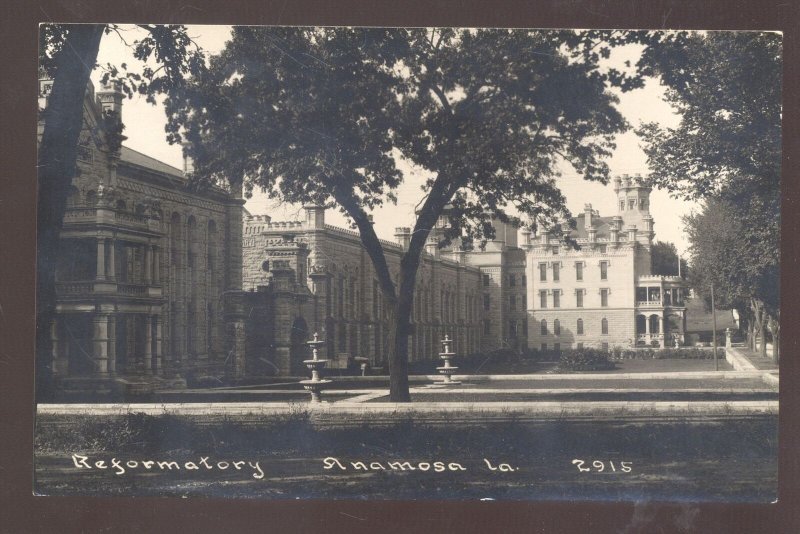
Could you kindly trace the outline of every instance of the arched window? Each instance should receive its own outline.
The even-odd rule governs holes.
[[[557,319],[555,319],[553,325],[554,335],[559,336],[560,334],[560,321]]]
[[[547,335],[548,333],[547,325],[547,321],[544,319],[542,319],[540,325],[540,334],[543,335]]]
[[[580,317],[577,321],[577,327],[576,331],[578,335],[580,335],[584,334],[584,325],[583,321]]]
[[[91,190],[86,193],[86,202],[87,206],[95,206],[96,204],[97,199],[97,195],[96,191],[92,190]]]
[[[608,320],[605,318],[603,318],[601,322],[601,333],[604,334],[608,334]]]

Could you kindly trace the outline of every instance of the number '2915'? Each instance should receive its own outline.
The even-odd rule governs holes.
[[[632,471],[632,462],[628,461],[618,461],[617,464],[610,460],[606,462],[599,460],[594,460],[590,461],[579,459],[573,459],[572,464],[576,466],[579,472],[602,472],[607,470],[611,472],[618,472],[628,473]]]

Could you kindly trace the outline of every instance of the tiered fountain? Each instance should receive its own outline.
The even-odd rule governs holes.
[[[460,382],[452,380],[451,375],[455,374],[459,367],[451,366],[450,361],[456,354],[450,350],[451,344],[453,341],[449,339],[449,336],[445,335],[445,338],[441,342],[443,346],[443,350],[439,355],[444,362],[444,366],[437,367],[437,371],[444,376],[444,380],[437,385],[442,386],[458,385]]]
[[[312,348],[312,359],[302,362],[311,370],[312,374],[311,379],[299,381],[306,390],[311,392],[311,402],[321,402],[321,392],[332,380],[320,379],[320,371],[328,364],[328,359],[318,359],[318,348],[326,342],[318,339],[318,334],[315,332],[313,340],[306,342]]]

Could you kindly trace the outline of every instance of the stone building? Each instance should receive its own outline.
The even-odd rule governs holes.
[[[236,332],[226,327],[225,292],[241,288],[241,241],[243,201],[240,193],[216,188],[203,192],[189,192],[184,170],[177,169],[126,147],[113,151],[108,141],[108,112],[120,120],[123,94],[109,89],[96,94],[90,83],[84,99],[84,126],[79,138],[78,175],[73,179],[61,232],[61,245],[56,257],[56,316],[51,326],[53,370],[60,387],[95,391],[176,384],[185,373],[221,373]],[[52,80],[40,81],[40,109],[45,107]]]
[[[603,217],[587,203],[583,213],[575,217],[577,225],[570,235],[577,248],[564,241],[555,239],[552,233],[536,235],[523,231],[523,246],[526,250],[528,285],[528,322],[529,346],[543,350],[556,350],[594,346],[600,348],[643,346],[665,347],[684,343],[685,328],[684,281],[677,276],[655,276],[651,274],[651,250],[654,234],[654,222],[649,210],[650,189],[639,176],[624,175],[614,180],[618,211],[613,217]]]
[[[303,342],[316,331],[326,340],[325,355],[334,367],[343,367],[354,358],[367,358],[373,366],[385,367],[389,328],[389,316],[371,263],[357,232],[325,224],[325,209],[306,205],[304,221],[274,222],[268,215],[250,215],[245,219],[243,237],[243,287],[248,293],[247,368],[258,374],[272,368],[278,374],[302,374],[300,361],[308,355]],[[421,260],[412,316],[413,334],[409,341],[409,358],[411,362],[436,359],[441,349],[440,341],[447,334],[454,342],[454,349],[461,355],[513,345],[504,336],[514,335],[514,346],[523,346],[521,328],[509,326],[507,301],[516,303],[511,314],[520,326],[524,315],[524,272],[522,251],[516,247],[516,233],[497,222],[502,231],[486,250],[478,253],[438,248],[437,229],[432,234]],[[397,279],[402,252],[409,246],[412,231],[407,227],[397,227],[396,242],[381,240],[392,276]],[[515,273],[510,277],[503,273],[504,268]]]

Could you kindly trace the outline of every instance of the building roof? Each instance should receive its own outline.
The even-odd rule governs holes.
[[[601,217],[597,215],[593,215],[592,220],[592,226],[597,230],[596,237],[599,238],[606,238],[610,236],[610,231],[613,219],[613,217]],[[571,232],[570,236],[575,239],[588,239],[588,232],[585,226],[585,212],[575,216],[576,224],[576,229]]]
[[[125,146],[122,146],[120,154],[121,161],[173,176],[179,177],[183,177],[183,172],[179,169]]]
[[[713,331],[713,316],[710,310],[706,310],[706,305],[702,298],[697,297],[687,299],[685,303],[686,309],[686,333],[707,332]],[[725,310],[717,309],[715,314],[716,316],[716,326],[718,331],[728,328],[735,330],[737,327],[731,310]]]

